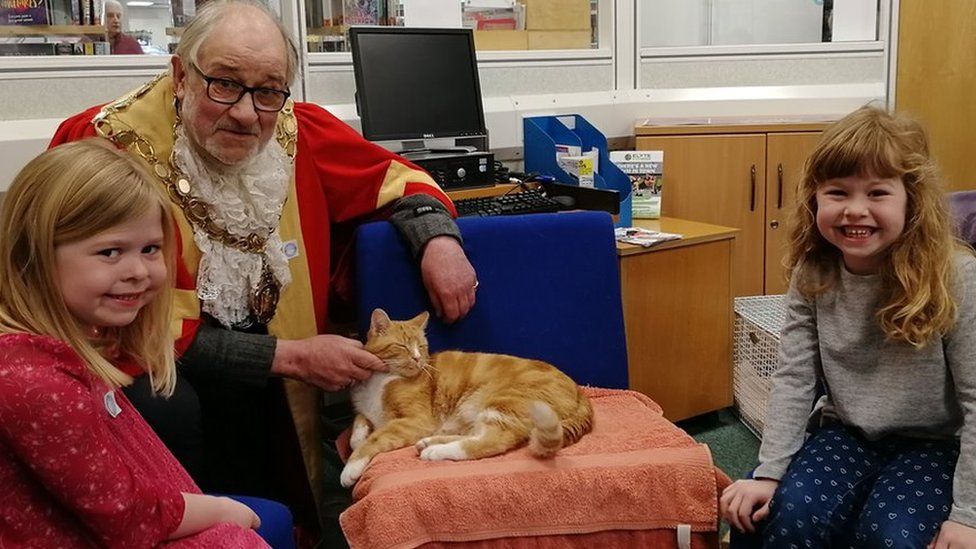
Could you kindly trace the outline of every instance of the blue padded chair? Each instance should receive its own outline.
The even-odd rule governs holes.
[[[458,219],[464,242],[464,248],[478,275],[477,303],[466,318],[452,326],[432,318],[427,328],[431,353],[449,349],[501,353],[543,360],[556,366],[580,384],[610,388],[628,388],[627,361],[617,256],[611,217],[604,212],[570,212],[564,213]],[[432,308],[419,275],[418,265],[399,235],[388,222],[376,222],[361,227],[357,236],[357,307],[361,335],[366,333],[372,309],[383,308],[393,319],[407,319]]]

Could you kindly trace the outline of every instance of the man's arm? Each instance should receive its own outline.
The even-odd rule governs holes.
[[[460,244],[464,244],[459,230],[451,214],[441,202],[432,196],[424,194],[416,194],[399,199],[394,203],[390,221],[406,240],[415,259],[420,260],[425,246],[431,239],[440,236],[448,236],[453,238]]]
[[[452,323],[464,317],[474,305],[476,299],[475,295],[476,273],[461,248],[463,242],[459,230],[450,213],[440,201],[429,195],[417,194],[399,199],[394,205],[390,221],[405,238],[415,259],[419,259],[422,279],[427,290],[436,314],[446,322]]]
[[[202,323],[197,330],[195,338],[179,360],[180,371],[214,379],[230,379],[256,386],[263,386],[271,375],[301,380],[329,391],[339,390],[355,382],[367,379],[373,371],[386,371],[385,365],[373,355],[365,351],[359,341],[335,335],[322,335],[300,340],[285,340],[269,335],[238,332],[210,323]]]
[[[278,339],[270,335],[237,332],[206,322],[201,322],[192,341],[179,360],[179,371],[201,377],[216,379],[229,379],[255,386],[263,386],[271,374]]]

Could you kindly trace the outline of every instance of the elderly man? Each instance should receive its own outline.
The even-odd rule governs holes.
[[[395,155],[362,139],[357,133],[321,108],[289,100],[289,85],[297,74],[298,54],[278,21],[262,5],[239,0],[209,2],[185,29],[168,72],[121,99],[75,116],[61,124],[52,145],[97,134],[141,157],[172,197],[174,216],[179,229],[174,331],[181,334],[176,344],[181,355],[181,384],[169,402],[147,397],[145,376],[138,378],[127,394],[205,490],[256,494],[294,501],[282,495],[287,479],[276,478],[279,473],[303,469],[301,461],[287,462],[290,456],[302,456],[314,491],[319,485],[322,467],[315,387],[334,392],[386,368],[356,340],[326,334],[330,290],[344,271],[336,258],[349,225],[383,212],[399,228],[415,253],[435,311],[448,323],[462,318],[475,303],[476,274],[462,251],[450,201],[427,174]],[[293,429],[274,429],[279,378],[283,378]],[[301,454],[281,451],[297,439],[301,444]]]
[[[144,53],[138,41],[134,38],[123,33],[122,24],[123,15],[124,11],[121,3],[115,0],[105,0],[104,4],[103,19],[106,27],[108,40],[111,54],[142,54]]]

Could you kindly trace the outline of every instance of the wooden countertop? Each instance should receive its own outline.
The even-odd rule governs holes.
[[[617,243],[617,250],[618,256],[624,256],[650,252],[732,238],[738,233],[739,229],[675,218],[663,217],[659,219],[633,219],[633,226],[665,232],[683,234],[683,239],[665,242],[647,248],[630,244]]]
[[[799,132],[814,132],[824,130],[831,122],[827,121],[805,122],[777,122],[763,123],[759,122],[733,123],[671,124],[663,120],[661,124],[639,125],[635,127],[635,133],[637,137],[646,136],[673,135],[731,134],[744,133]]]
[[[739,229],[675,218],[663,217],[659,219],[636,219],[632,221],[634,226],[665,232],[683,234],[682,240],[664,242],[648,248],[635,245],[617,243],[617,250],[618,256],[623,256],[643,253],[721,240],[735,237]],[[447,191],[448,196],[453,200],[487,196],[496,196],[513,191],[517,185],[511,184],[503,184],[490,187],[468,189],[457,191]]]

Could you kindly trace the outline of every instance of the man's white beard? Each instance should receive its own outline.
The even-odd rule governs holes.
[[[283,289],[291,280],[287,259],[281,249],[281,239],[278,226],[284,202],[287,196],[291,175],[291,160],[274,138],[253,158],[236,166],[217,169],[204,161],[192,146],[182,126],[177,126],[174,147],[176,167],[186,175],[191,185],[191,195],[210,205],[210,219],[218,226],[237,236],[246,236],[254,233],[268,236],[264,254],[242,252],[213,239],[201,228],[193,224],[194,240],[202,254],[197,277],[197,293],[202,303],[202,310],[227,327],[245,325],[250,319],[249,298],[257,287],[262,273],[262,259],[266,262]]]

